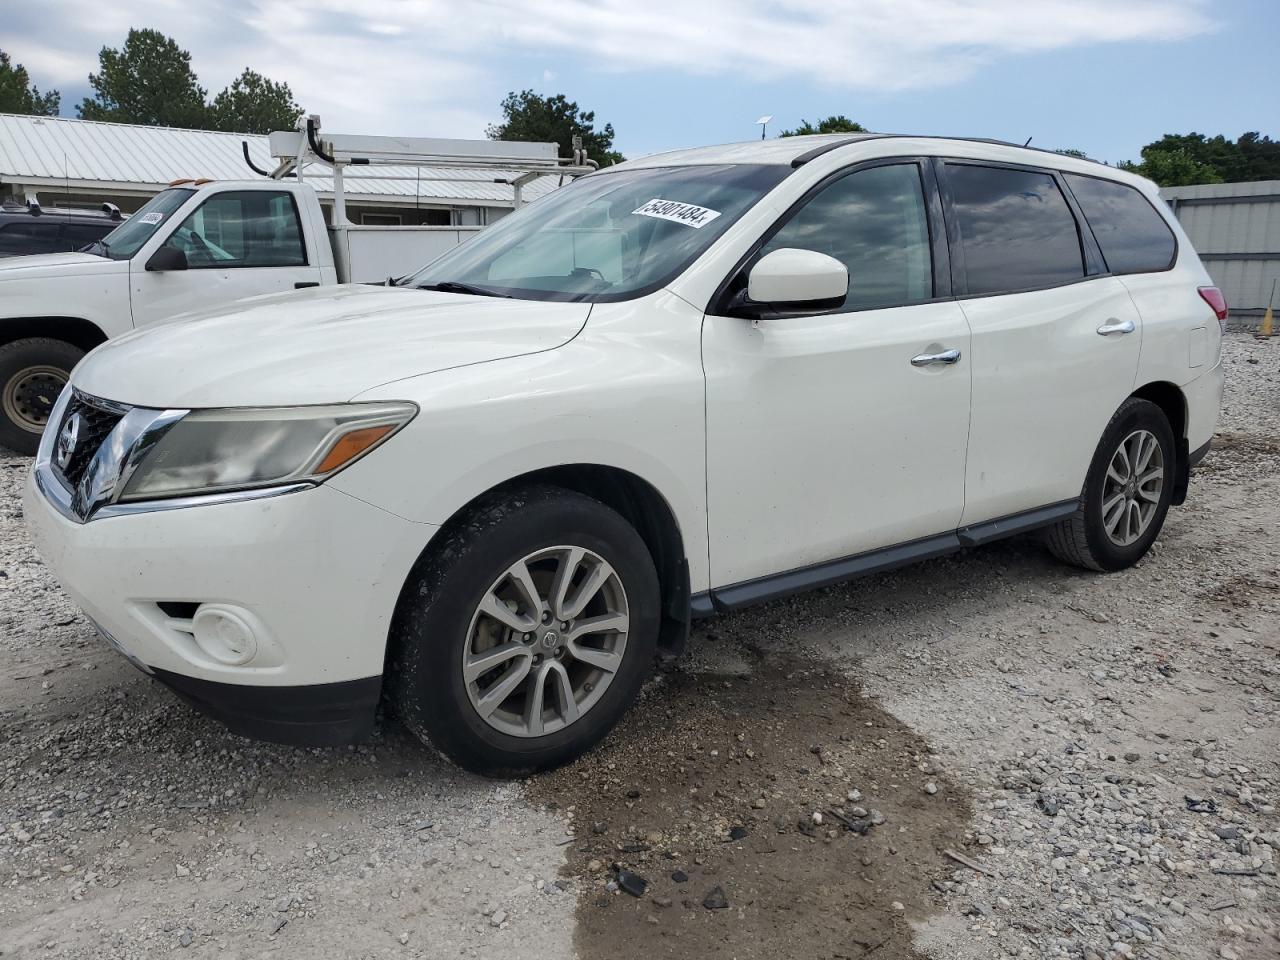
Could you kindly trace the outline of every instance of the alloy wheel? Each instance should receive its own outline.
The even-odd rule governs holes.
[[[1109,539],[1118,546],[1130,546],[1145,534],[1157,512],[1164,487],[1165,467],[1163,451],[1157,437],[1149,430],[1141,429],[1132,432],[1122,440],[1111,458],[1103,484],[1101,499],[1103,525]]]
[[[519,560],[500,575],[483,595],[472,617],[462,659],[463,680],[472,706],[487,725],[507,735],[530,738],[550,735],[573,724],[597,704],[623,663],[630,621],[626,592],[617,573],[599,554],[579,546],[566,545],[542,549]]]

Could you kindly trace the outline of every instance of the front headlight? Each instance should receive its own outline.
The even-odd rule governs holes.
[[[299,482],[321,482],[377,447],[412,419],[418,407],[407,403],[357,403],[315,407],[199,410],[191,412],[171,426],[141,460],[126,483],[120,501],[130,501],[196,495]]]

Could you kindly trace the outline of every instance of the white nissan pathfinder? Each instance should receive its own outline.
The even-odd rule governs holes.
[[[589,175],[523,209],[393,286],[340,285],[249,300],[107,342],[81,361],[54,407],[27,485],[26,512],[43,557],[108,641],[140,668],[238,732],[298,744],[347,743],[369,734],[384,694],[409,728],[464,766],[490,774],[531,771],[559,764],[594,745],[633,703],[657,656],[680,651],[692,620],[1035,529],[1062,560],[1097,571],[1121,571],[1145,555],[1211,442],[1224,381],[1218,355],[1227,306],[1151,182],[1069,156],[981,141],[871,135],[782,139],[661,154]]]

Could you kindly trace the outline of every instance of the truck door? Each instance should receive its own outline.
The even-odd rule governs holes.
[[[132,260],[130,271],[131,301],[134,327],[165,320],[188,311],[229,303],[242,298],[320,284],[320,265],[310,262],[295,197],[286,190],[248,189],[212,192],[172,231],[157,252]]]

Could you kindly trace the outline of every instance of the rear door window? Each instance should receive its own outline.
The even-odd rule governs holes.
[[[1097,241],[1110,272],[1120,274],[1163,271],[1172,267],[1176,251],[1176,241],[1167,223],[1139,190],[1125,184],[1085,175],[1063,174]]]
[[[59,227],[58,223],[40,220],[33,217],[28,220],[11,221],[0,225],[0,254],[9,255],[27,255],[53,252],[57,250]]]
[[[968,294],[988,294],[1041,288],[1084,278],[1085,266],[1076,220],[1054,177],[1050,173],[971,164],[948,163],[946,171],[958,224]]]

